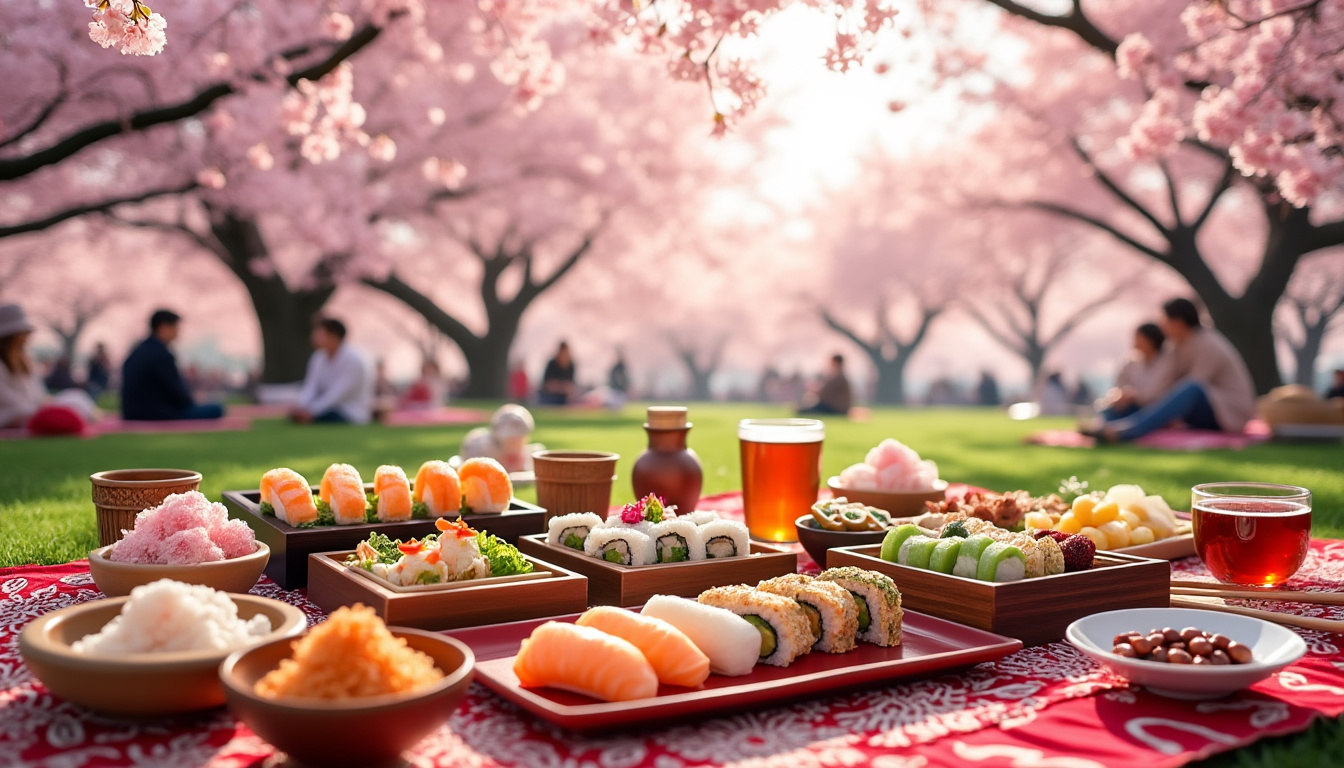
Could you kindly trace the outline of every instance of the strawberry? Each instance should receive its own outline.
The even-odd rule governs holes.
[[[1086,536],[1079,534],[1068,536],[1059,546],[1065,558],[1065,572],[1076,572],[1091,569],[1096,551],[1095,544]]]
[[[1038,540],[1046,536],[1053,538],[1056,542],[1061,543],[1069,538],[1070,534],[1061,531],[1051,530],[1041,530],[1039,529],[1034,531],[1034,537]]]

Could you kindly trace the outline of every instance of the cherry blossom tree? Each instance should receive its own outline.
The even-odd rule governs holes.
[[[1344,259],[1337,253],[1319,254],[1305,262],[1294,277],[1285,295],[1278,328],[1278,336],[1284,340],[1292,354],[1295,365],[1294,383],[1310,387],[1315,387],[1317,362],[1325,340],[1344,315]]]
[[[722,332],[707,343],[701,343],[691,338],[690,334],[669,330],[666,335],[668,342],[688,377],[689,383],[686,394],[689,399],[695,401],[707,401],[713,399],[711,384],[713,378],[723,362],[724,354],[730,337]]]

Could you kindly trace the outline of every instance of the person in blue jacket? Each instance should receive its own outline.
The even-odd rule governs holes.
[[[180,372],[174,355],[169,346],[178,336],[181,317],[172,311],[160,309],[154,312],[150,320],[151,334],[136,346],[126,359],[122,369],[121,400],[122,418],[129,420],[172,420],[217,419],[223,417],[223,408],[217,404],[197,404]]]

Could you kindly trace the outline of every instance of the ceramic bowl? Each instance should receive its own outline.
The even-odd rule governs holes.
[[[256,682],[292,655],[292,640],[279,640],[234,653],[225,660],[219,671],[231,711],[255,733],[300,764],[368,768],[403,764],[401,754],[448,721],[473,679],[474,655],[468,646],[455,639],[431,632],[393,627],[392,633],[431,657],[446,677],[431,687],[412,693],[342,700],[293,699],[265,699],[255,693]]]
[[[1145,608],[1113,611],[1095,614],[1073,622],[1065,631],[1068,641],[1086,655],[1103,664],[1117,674],[1160,695],[1176,699],[1199,700],[1218,698],[1245,688],[1293,663],[1305,654],[1306,645],[1300,636],[1285,627],[1255,618],[1206,610],[1175,608]],[[1194,627],[1208,632],[1222,634],[1251,648],[1254,660],[1248,664],[1216,666],[1172,664],[1121,657],[1111,652],[1113,637],[1123,632],[1165,627]]]
[[[826,567],[826,554],[829,549],[837,547],[880,544],[888,531],[832,531],[818,527],[811,514],[798,517],[795,522],[798,540],[810,557],[822,568]]]
[[[77,653],[70,648],[73,642],[102,629],[111,619],[118,615],[128,598],[111,598],[74,605],[44,615],[29,623],[19,637],[20,652],[28,669],[54,694],[66,700],[106,714],[125,717],[154,717],[221,706],[225,699],[217,670],[229,651],[199,651],[117,656],[100,656]],[[307,628],[306,616],[297,608],[266,597],[230,594],[243,620],[262,613],[270,619],[273,630],[262,642],[296,636]]]
[[[229,559],[190,565],[143,564],[119,562],[107,559],[113,545],[90,551],[88,560],[91,576],[101,591],[109,597],[127,596],[135,587],[165,578],[185,583],[207,586],[221,591],[233,593],[246,593],[257,583],[269,560],[270,548],[258,540],[255,553]]]
[[[947,482],[938,480],[933,490],[904,492],[852,489],[843,487],[838,476],[834,476],[828,479],[827,484],[835,497],[844,497],[851,502],[856,502],[883,510],[893,517],[910,517],[919,515],[927,511],[925,502],[941,502],[946,498]]]

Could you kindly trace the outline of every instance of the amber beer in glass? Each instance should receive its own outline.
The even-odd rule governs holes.
[[[823,422],[809,419],[744,419],[739,424],[745,522],[752,537],[764,541],[791,542],[796,540],[795,519],[808,512],[817,499],[820,480],[820,462],[824,428]]]
[[[1259,483],[1210,483],[1193,487],[1192,525],[1197,552],[1212,575],[1221,582],[1251,587],[1274,587],[1286,582],[1301,566],[1309,549],[1311,516],[1311,494],[1306,488]]]

